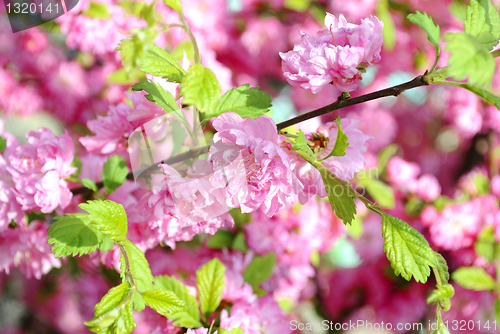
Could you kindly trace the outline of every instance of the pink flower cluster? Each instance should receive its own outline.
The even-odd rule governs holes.
[[[260,208],[269,218],[276,213],[295,200],[295,196],[302,190],[302,185],[293,172],[297,161],[291,153],[290,147],[285,143],[286,139],[283,135],[278,135],[276,125],[272,119],[266,116],[260,116],[255,119],[244,119],[235,113],[224,113],[216,118],[213,123],[214,128],[218,131],[214,136],[214,143],[210,149],[211,159],[216,170],[220,168],[227,174],[229,182],[227,187],[228,205],[233,208],[240,207],[243,213],[249,213]]]
[[[300,43],[294,46],[293,50],[286,53],[280,53],[282,60],[282,67],[285,77],[290,84],[309,90],[314,93],[318,93],[326,86],[331,84],[340,91],[347,92],[353,91],[358,87],[362,71],[380,60],[380,53],[383,41],[382,32],[383,22],[373,16],[362,20],[360,25],[348,23],[342,14],[338,18],[328,12],[325,18],[326,30],[319,31],[316,38],[304,32],[301,32],[302,39]]]
[[[77,168],[72,167],[74,156],[74,143],[67,132],[57,137],[49,130],[41,127],[38,132],[29,131],[25,136],[28,143],[18,146],[12,150],[9,156],[9,165],[7,169],[12,176],[15,187],[16,200],[21,204],[23,210],[39,210],[44,213],[50,213],[59,207],[64,208],[69,205],[72,195],[65,178],[76,172]]]

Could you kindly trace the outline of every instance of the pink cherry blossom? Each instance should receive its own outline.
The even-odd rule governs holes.
[[[47,230],[48,224],[43,222],[35,221],[29,224],[29,226],[24,225],[20,225],[14,229],[10,228],[4,231],[0,235],[0,271],[4,271],[8,274],[12,268],[19,268],[24,275],[28,278],[34,277],[39,279],[50,271],[53,267],[58,268],[61,266],[61,261],[55,258],[51,251],[51,246],[48,245]]]
[[[423,199],[430,202],[436,199],[441,193],[441,187],[438,181],[435,176],[428,174],[423,174],[417,181],[416,190],[416,194]]]
[[[413,191],[414,191],[417,185],[417,177],[420,173],[420,168],[417,163],[408,162],[398,157],[394,157],[389,160],[387,167],[387,176],[389,181],[396,186]]]
[[[224,113],[216,118],[213,123],[214,128],[218,131],[214,136],[214,144],[210,149],[211,158],[216,168],[222,165],[222,170],[227,173],[229,182],[227,189],[228,203],[230,207],[241,207],[242,212],[246,213],[261,209],[270,217],[284,208],[287,204],[291,204],[303,186],[292,171],[295,165],[296,161],[290,150],[285,143],[286,138],[282,135],[278,135],[276,126],[273,120],[266,116],[261,116],[254,119],[244,119],[234,113]]]
[[[272,296],[266,295],[254,303],[240,302],[235,303],[232,307],[230,313],[226,310],[221,311],[221,322],[220,327],[230,330],[237,327],[241,328],[245,334],[282,334],[291,333],[290,325],[289,321]]]
[[[77,169],[71,166],[74,158],[74,143],[67,132],[57,137],[49,129],[41,128],[36,132],[31,131],[26,134],[27,144],[20,145],[14,149],[9,157],[10,166],[6,169],[11,173],[15,186],[17,200],[22,206],[23,210],[38,209],[45,213],[50,213],[58,207],[64,208],[69,205],[72,195],[65,178],[73,174]]]
[[[300,43],[294,46],[293,50],[286,53],[280,53],[284,75],[288,82],[292,85],[311,90],[314,94],[320,91],[326,86],[331,84],[341,91],[348,92],[355,90],[358,86],[361,79],[361,70],[381,60],[380,55],[383,39],[381,32],[384,23],[373,16],[362,20],[360,25],[355,25],[347,22],[344,16],[340,15],[338,19],[328,12],[325,18],[326,30],[319,31],[316,38],[304,32],[301,32],[302,39]]]

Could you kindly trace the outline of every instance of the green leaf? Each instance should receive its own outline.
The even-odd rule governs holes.
[[[347,135],[342,131],[341,126],[341,120],[340,115],[335,121],[338,130],[337,133],[336,141],[334,147],[330,153],[324,158],[319,161],[323,161],[333,156],[345,156],[346,152],[345,151],[348,146],[349,146],[348,139]]]
[[[225,268],[218,258],[214,258],[196,272],[197,280],[198,297],[200,301],[201,309],[202,313],[208,317],[210,315],[216,310],[220,303],[225,283],[224,278]]]
[[[452,298],[455,292],[453,286],[450,284],[446,284],[444,285],[438,285],[436,291],[435,289],[427,299],[427,304],[429,304],[439,300],[440,299],[447,299]]]
[[[79,205],[79,208],[88,212],[92,225],[102,233],[112,240],[117,242],[125,240],[127,235],[127,218],[126,213],[122,205],[109,200],[94,200]]]
[[[184,310],[185,303],[176,296],[173,292],[161,289],[155,290],[142,292],[142,296],[147,306],[148,306],[160,314],[166,316],[172,313],[174,313]]]
[[[344,224],[351,224],[352,221],[356,212],[356,207],[352,193],[353,191],[349,183],[339,179],[328,169],[324,166],[317,170],[319,170],[323,180],[330,205],[331,205],[332,209],[339,218],[343,220]]]
[[[440,277],[441,281],[443,285],[448,283],[450,276],[448,266],[445,259],[444,258],[440,253],[436,252],[434,252],[434,253],[436,257],[436,268]]]
[[[180,89],[180,95],[185,97],[183,101],[184,104],[194,104],[200,111],[209,115],[214,114],[214,109],[221,94],[221,89],[217,80],[214,74],[210,69],[206,68],[199,64],[195,64],[190,67],[187,75],[183,77]]]
[[[131,242],[129,240],[125,240],[121,245],[122,251],[122,255],[120,259],[120,265],[122,280],[126,277],[126,273],[132,276],[135,284],[140,292],[148,291],[153,289],[153,277],[150,269],[149,264],[143,252],[135,245]],[[130,266],[130,272],[127,272],[127,267],[126,263],[128,258],[129,268]],[[125,251],[127,258],[125,256],[123,250]]]
[[[145,80],[145,73],[137,69],[128,71],[124,68],[120,68],[115,71],[109,74],[107,78],[107,82],[112,84],[129,86],[134,83],[140,80]]]
[[[409,14],[407,17],[411,22],[417,25],[421,28],[427,33],[429,41],[438,49],[439,49],[440,30],[439,26],[435,25],[431,17],[429,17],[426,13],[422,13],[418,11],[415,13]]]
[[[113,192],[126,181],[126,178],[128,173],[128,169],[126,161],[121,156],[115,155],[108,158],[103,167],[102,178],[103,183],[106,190],[107,196]]]
[[[143,298],[141,293],[136,289],[135,288],[132,290],[132,294],[133,306],[136,311],[141,312],[144,310],[146,305],[145,302],[144,298]]]
[[[402,277],[409,281],[413,275],[415,281],[425,283],[430,274],[430,270],[429,266],[436,267],[436,256],[434,252],[430,247],[426,239],[417,231],[410,226],[405,222],[397,218],[384,213],[382,216],[382,228],[384,239],[384,250],[396,275],[401,274]]]
[[[245,233],[243,232],[239,232],[236,236],[233,241],[232,248],[235,250],[237,250],[243,253],[245,253],[249,250],[248,246],[246,242]]]
[[[232,232],[223,229],[219,229],[214,235],[209,238],[207,242],[207,246],[208,248],[217,249],[229,248],[232,246],[235,236]]]
[[[154,278],[155,288],[158,287],[172,292],[181,300],[185,303],[186,309],[180,313],[185,313],[188,315],[183,315],[179,318],[190,318],[194,321],[199,322],[200,318],[198,303],[195,297],[191,294],[186,286],[181,282],[172,276],[163,275],[161,276],[157,276]],[[173,315],[167,315],[167,318],[173,319]]]
[[[179,109],[179,108],[174,98],[170,92],[165,91],[165,89],[158,84],[150,81],[142,81],[132,86],[132,91],[139,91],[144,90],[149,94],[145,96],[149,101],[151,101],[155,103],[169,113],[173,112]]]
[[[82,13],[82,15],[92,18],[97,19],[109,19],[111,16],[109,12],[108,8],[106,4],[97,3],[91,1],[89,4],[89,8]]]
[[[259,90],[259,87],[249,87],[249,84],[245,84],[238,87],[233,88],[225,93],[219,100],[211,117],[215,117],[223,113],[230,112],[236,113],[243,118],[255,118],[263,115],[268,112],[272,105],[271,100],[271,96],[265,92]]]
[[[489,51],[493,49],[498,43],[500,35],[500,17],[498,12],[490,0],[471,0],[466,13],[466,19],[464,25],[464,32],[478,38],[479,42]]]
[[[94,317],[90,321],[84,322],[86,326],[90,326],[89,330],[94,331],[93,329],[106,328],[111,326],[116,320],[120,315],[120,310],[119,306],[124,302],[128,295],[131,287],[127,281],[123,283],[110,289],[97,305],[95,305],[94,310]]]
[[[495,71],[496,63],[493,57],[481,44],[478,39],[469,34],[463,33],[446,33],[443,40],[448,41],[445,49],[452,53],[448,60],[448,74],[457,80],[463,80],[469,77],[469,83],[473,85],[486,86],[490,85]]]
[[[375,202],[381,206],[392,210],[395,206],[395,198],[393,189],[385,183],[377,179],[364,178],[359,180],[361,185],[364,186],[370,195],[375,201]]]
[[[78,179],[81,172],[82,164],[81,159],[77,156],[75,155],[71,165],[72,167],[76,167],[77,169],[77,171],[70,176],[73,178]],[[3,150],[1,148],[2,144],[1,137],[0,138],[0,154]]]
[[[169,81],[174,82],[181,82],[182,79],[186,72],[178,62],[169,54],[164,50],[153,44],[152,44],[144,55],[141,59],[142,64],[140,68],[144,72],[152,74],[153,76],[157,76],[165,78]]]
[[[494,226],[486,226],[479,234],[475,243],[474,248],[477,255],[482,257],[486,259],[490,263],[494,262],[495,254],[495,241],[496,241],[494,233]]]
[[[464,288],[477,291],[482,291],[493,290],[495,287],[495,281],[493,277],[489,274],[481,267],[460,267],[452,273],[452,279],[459,285]]]
[[[378,158],[378,165],[377,167],[380,174],[384,172],[389,161],[391,157],[395,155],[399,147],[395,144],[391,144],[386,147],[379,152],[377,156]]]
[[[85,178],[83,179],[82,180],[82,185],[91,190],[94,192],[97,192],[98,190],[97,186],[91,179]]]
[[[88,214],[80,213],[75,213],[73,214],[67,214],[64,216],[55,217],[55,222],[49,226],[48,231],[48,245],[53,244],[51,252],[55,254],[57,258],[70,255],[74,256],[79,255],[88,254],[97,250],[102,240],[102,235],[92,224]]]
[[[180,13],[182,10],[182,5],[180,0],[164,0],[164,3],[169,7],[175,10]]]
[[[494,306],[494,311],[495,317],[498,323],[499,321],[500,323],[500,297],[498,297],[495,299]]]
[[[174,327],[175,326],[187,328],[195,328],[202,327],[203,325],[200,321],[195,319],[192,315],[186,312],[179,312],[168,316],[168,318],[174,320],[173,323]]]
[[[244,281],[248,282],[252,287],[257,288],[262,283],[271,277],[273,271],[276,264],[276,256],[274,252],[270,252],[263,256],[255,256],[245,270],[243,274]]]
[[[148,47],[153,41],[157,34],[157,31],[153,29],[140,29],[137,33],[126,39],[122,40],[117,49],[120,53],[120,56],[122,60],[122,63],[125,68],[125,70],[130,76],[137,71],[137,66],[140,65],[145,51]]]
[[[285,8],[299,12],[305,12],[310,6],[310,0],[285,0],[284,5]]]
[[[143,9],[147,4],[143,2],[129,1],[119,1],[118,5],[123,8],[126,14],[132,15],[137,17],[141,17],[141,12]]]
[[[99,249],[101,252],[105,252],[109,251],[113,249],[115,243],[110,239],[103,235],[102,238],[103,238],[102,242],[99,247]]]
[[[376,13],[378,18],[383,21],[384,27],[382,31],[384,48],[390,51],[394,48],[396,41],[396,29],[394,21],[391,14],[389,10],[389,0],[382,0],[377,3]]]
[[[0,137],[0,153],[3,153],[6,148],[7,143],[7,139],[1,136]]]
[[[297,135],[297,139],[296,137],[295,142],[292,146],[293,150],[298,150],[303,152],[313,159],[315,158],[314,154],[310,147],[309,148],[308,142],[304,134],[301,129],[299,129],[299,133]]]

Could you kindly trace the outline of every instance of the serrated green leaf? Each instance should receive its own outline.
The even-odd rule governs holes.
[[[338,130],[337,133],[336,141],[334,147],[330,153],[324,158],[319,161],[323,161],[333,156],[345,156],[346,152],[345,151],[348,146],[349,146],[348,139],[347,135],[342,131],[341,126],[341,120],[340,115],[335,121]]]
[[[447,71],[450,76],[457,80],[463,80],[469,77],[469,83],[473,85],[486,86],[490,85],[495,71],[496,63],[492,55],[481,44],[477,38],[469,34],[463,33],[446,33],[443,40],[448,41],[445,49],[451,53],[448,62],[448,67]]]
[[[417,231],[410,226],[405,222],[397,218],[384,213],[382,216],[382,228],[384,239],[384,250],[396,275],[401,274],[402,277],[409,281],[413,275],[415,281],[425,283],[430,274],[430,270],[429,266],[436,267],[436,256],[434,252],[430,247],[426,239]]]
[[[352,193],[353,191],[349,183],[338,179],[330,170],[323,166],[323,167],[318,168],[322,177],[329,202],[333,210],[338,217],[343,220],[344,224],[351,224],[352,221],[356,213],[356,207]]]
[[[164,3],[169,7],[180,13],[182,10],[182,5],[180,0],[164,0]]]
[[[376,203],[385,208],[392,209],[395,207],[395,198],[393,188],[381,181],[377,179],[364,178],[359,180],[361,185],[364,186],[370,195],[375,201]]]
[[[229,248],[232,246],[235,236],[232,232],[227,230],[221,229],[220,229],[212,236],[208,238],[207,245],[208,248],[217,249]]]
[[[195,64],[190,67],[187,75],[183,76],[180,91],[180,95],[184,96],[183,104],[194,104],[200,111],[209,115],[214,114],[214,109],[221,94],[221,89],[216,77],[210,69],[206,68],[199,64]]]
[[[157,30],[148,28],[149,29],[142,29],[138,31],[130,37],[121,41],[119,45],[116,50],[120,51],[120,56],[124,67],[126,72],[130,75],[137,71],[137,66],[141,64],[142,59],[145,53],[145,51],[152,43],[157,34]]]
[[[464,25],[464,32],[478,38],[481,44],[489,51],[498,44],[498,42],[500,35],[500,17],[498,12],[490,0],[471,0],[466,13],[466,19]]]
[[[7,139],[1,136],[0,137],[0,153],[3,153],[6,147],[7,143]]]
[[[440,277],[441,281],[443,285],[448,283],[450,276],[448,266],[445,259],[444,258],[440,253],[436,252],[434,252],[436,259],[436,268]]]
[[[95,192],[99,191],[98,190],[97,186],[91,179],[85,178],[83,179],[82,180],[82,185],[87,188]]]
[[[495,281],[493,277],[484,270],[484,268],[478,267],[460,267],[452,273],[452,279],[459,285],[464,288],[477,291],[484,291],[493,290],[495,287]]]
[[[255,256],[245,270],[243,274],[244,281],[248,282],[253,288],[258,288],[260,285],[262,283],[271,277],[273,271],[276,264],[276,256],[274,252],[270,252],[263,256]]]
[[[127,218],[126,213],[122,205],[109,200],[94,200],[78,205],[81,209],[86,211],[90,214],[89,217],[93,226],[103,234],[112,240],[119,242],[125,240],[127,235]]]
[[[424,30],[427,34],[429,40],[438,50],[439,48],[440,30],[439,26],[434,24],[433,19],[426,14],[418,11],[415,13],[409,14],[407,17],[411,22],[417,25]]]
[[[102,238],[103,239],[99,247],[99,249],[101,252],[105,252],[109,251],[113,249],[115,242],[103,235]]]
[[[396,27],[393,19],[391,14],[389,10],[389,0],[382,0],[377,3],[376,13],[378,18],[383,21],[384,27],[382,31],[384,48],[390,51],[394,48],[396,41]]]
[[[148,291],[153,289],[153,276],[152,276],[148,261],[145,257],[144,253],[131,242],[129,240],[125,240],[121,247],[126,251],[127,258],[124,257],[123,251],[120,260],[120,266],[122,279],[124,278],[124,274],[127,273],[127,267],[126,263],[128,258],[130,270],[128,273],[132,276],[137,288],[140,292]]]
[[[128,334],[132,332],[135,328],[136,324],[133,318],[133,309],[132,305],[133,305],[132,299],[129,299],[126,304],[122,307],[120,316],[117,321],[116,329],[116,333],[119,334]]]
[[[141,293],[137,291],[138,290],[134,288],[132,292],[132,296],[133,306],[136,311],[141,312],[144,310],[146,305]]]
[[[149,94],[145,96],[149,101],[151,101],[155,103],[169,113],[173,112],[179,109],[179,108],[174,98],[170,92],[165,91],[165,89],[158,84],[150,81],[142,81],[132,86],[132,91],[139,91],[144,90]]]
[[[111,194],[113,192],[126,181],[128,170],[127,164],[123,157],[117,155],[113,155],[107,159],[103,166],[102,179],[107,195]]]
[[[435,289],[427,299],[427,304],[429,304],[439,300],[440,299],[447,299],[452,298],[455,292],[453,286],[450,284],[446,284],[444,285],[438,285],[436,291]]]
[[[309,146],[306,138],[303,132],[299,128],[299,131],[295,140],[295,143],[291,147],[295,150],[301,151],[303,152],[313,159],[315,158],[314,154],[310,147]]]
[[[94,306],[94,315],[93,319],[85,323],[88,326],[96,326],[103,321],[104,319],[106,323],[110,321],[110,319],[115,319],[118,315],[117,311],[110,313],[111,311],[116,310],[119,305],[125,300],[129,292],[131,287],[127,281],[121,284],[110,289],[106,294],[99,303]],[[111,323],[115,321],[113,320]]]
[[[204,325],[199,321],[192,317],[192,315],[186,312],[179,312],[168,316],[169,319],[173,320],[173,325],[175,326],[187,328],[196,328],[201,327]]]
[[[178,312],[183,310],[185,306],[185,302],[179,299],[173,292],[161,289],[155,290],[142,292],[142,296],[147,306],[148,306],[160,314],[166,316],[170,314]]]
[[[49,226],[48,231],[48,245],[53,244],[51,251],[57,258],[70,255],[74,256],[79,255],[88,254],[97,250],[102,240],[103,236],[92,224],[88,214],[80,213],[75,213],[56,217],[54,223]]]
[[[211,117],[215,117],[223,113],[230,112],[236,113],[243,118],[255,118],[263,115],[268,112],[272,105],[271,100],[271,96],[265,92],[259,90],[259,87],[249,87],[249,84],[245,84],[238,87],[233,88],[225,93],[219,100],[212,115],[206,115]]]
[[[89,4],[89,8],[83,12],[82,11],[82,15],[92,18],[97,19],[108,19],[111,17],[110,13],[106,4],[98,3],[91,1]]]
[[[222,297],[222,294],[225,284],[224,278],[225,268],[218,258],[214,258],[207,263],[196,272],[197,280],[198,297],[200,302],[201,310],[207,317],[215,311],[219,305]]]
[[[178,62],[169,54],[164,50],[154,44],[152,44],[147,51],[141,58],[141,62],[142,64],[140,68],[143,72],[149,73],[155,76],[166,78],[168,81],[175,82],[180,82],[186,73],[186,72]]]
[[[172,292],[181,300],[185,303],[185,310],[181,313],[187,313],[188,316],[194,320],[199,322],[200,318],[199,308],[198,303],[195,297],[191,294],[186,286],[181,282],[172,276],[163,275],[161,276],[157,276],[154,278],[155,288],[161,288]],[[167,315],[167,318],[172,319],[174,315]],[[178,319],[177,315],[175,318]],[[185,318],[187,316],[182,316]]]

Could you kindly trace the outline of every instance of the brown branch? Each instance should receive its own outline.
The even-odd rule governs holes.
[[[429,83],[426,79],[427,72],[423,75],[419,76],[408,82],[395,86],[353,98],[343,98],[342,94],[334,103],[301,115],[278,124],[277,125],[278,130],[280,130],[299,123],[328,113],[339,109],[358,104],[380,98],[390,96],[398,96],[406,90],[422,86],[429,85]]]
[[[334,103],[298,116],[289,120],[277,124],[277,129],[280,130],[318,116],[320,116],[339,109],[384,97],[391,96],[398,96],[407,90],[418,87],[429,85],[429,83],[426,78],[427,72],[422,75],[418,76],[412,80],[402,84],[360,96],[351,98],[346,98],[343,93]],[[155,170],[159,169],[158,164],[172,164],[196,157],[200,155],[208,152],[209,147],[207,145],[206,147],[198,148],[175,156],[165,161],[160,162],[151,166],[142,172],[140,176],[151,173]],[[85,187],[79,187],[71,190],[74,195],[83,194],[92,191]],[[127,176],[127,179],[132,180],[134,179],[134,175],[131,171]],[[102,188],[104,186],[103,182],[98,182],[96,185],[98,189]]]

